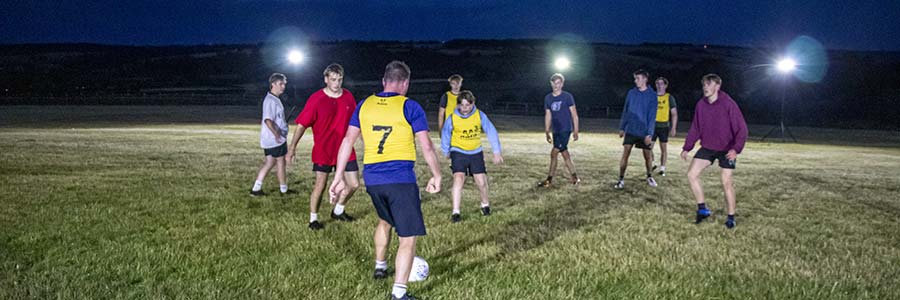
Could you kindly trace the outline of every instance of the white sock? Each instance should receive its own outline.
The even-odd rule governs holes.
[[[280,189],[281,193],[286,193],[288,190],[288,186],[286,185],[280,185]]]
[[[335,215],[340,215],[344,213],[345,206],[340,204],[336,204],[333,211]]]
[[[460,210],[458,209],[454,209],[452,212],[452,214],[460,214]]]
[[[660,171],[664,171],[666,170],[666,166],[665,165],[661,165],[663,166],[660,166]]]
[[[310,223],[311,223],[318,220],[318,218],[317,213],[310,213]]]
[[[394,283],[392,290],[392,295],[397,298],[402,298],[406,293],[407,289],[407,285],[402,284],[398,283]]]
[[[262,187],[263,183],[262,181],[255,181],[255,182],[252,188],[252,191],[260,191]]]
[[[377,269],[386,270],[388,266],[387,263],[387,261],[377,261],[376,259],[375,264],[375,268]]]
[[[488,207],[491,205],[488,203],[481,203],[481,207],[484,208],[484,207]]]

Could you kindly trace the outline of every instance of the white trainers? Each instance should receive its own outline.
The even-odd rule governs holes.
[[[647,177],[647,182],[649,186],[653,187],[657,187],[658,185],[654,178],[652,177]]]
[[[617,182],[614,187],[616,189],[623,189],[624,187],[624,180],[621,180],[617,181]]]

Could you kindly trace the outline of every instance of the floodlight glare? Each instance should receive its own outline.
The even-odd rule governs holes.
[[[304,58],[303,53],[298,50],[291,50],[288,55],[287,60],[292,64],[298,64],[302,62]]]
[[[777,62],[777,69],[785,74],[794,70],[796,66],[796,62],[793,59],[789,58],[785,58]]]
[[[556,59],[554,64],[557,69],[560,70],[565,70],[569,68],[571,64],[571,63],[568,58],[564,57],[560,57]]]

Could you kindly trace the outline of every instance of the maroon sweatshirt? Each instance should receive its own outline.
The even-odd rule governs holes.
[[[683,151],[691,151],[699,139],[703,148],[718,151],[728,151],[733,149],[738,153],[742,152],[748,133],[747,125],[738,106],[732,98],[723,91],[719,91],[716,102],[710,103],[707,97],[700,99],[696,105],[694,117],[683,147]]]

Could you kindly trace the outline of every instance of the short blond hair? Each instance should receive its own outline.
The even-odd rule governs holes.
[[[335,63],[331,63],[333,64],[328,65],[323,72],[323,77],[328,77],[330,72],[331,73],[336,74],[342,77],[344,76],[344,71],[343,67],[339,64]]]
[[[722,84],[722,80],[720,76],[716,74],[712,73],[705,75],[702,78],[701,83],[705,83],[710,82],[717,83],[715,84],[720,85]]]
[[[552,75],[551,74],[550,80],[551,82],[556,80],[559,79],[563,81],[565,81],[565,77],[560,73],[556,73]]]
[[[452,82],[454,81],[461,82],[463,81],[463,77],[461,75],[457,74],[453,74],[448,78],[448,82]]]

